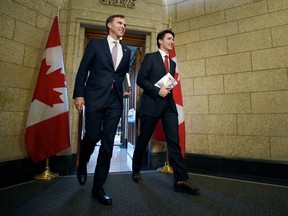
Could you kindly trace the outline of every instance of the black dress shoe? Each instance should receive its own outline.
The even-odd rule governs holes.
[[[77,178],[80,184],[83,185],[86,183],[87,179],[87,169],[86,165],[81,167],[80,166],[78,167],[77,172]]]
[[[138,182],[141,181],[142,177],[141,179],[141,176],[139,172],[132,172],[132,178],[134,182]]]
[[[98,200],[101,204],[106,205],[112,205],[112,197],[108,194],[106,194],[103,188],[98,189],[94,189],[93,187],[92,192],[92,196]]]
[[[185,181],[181,181],[174,184],[174,191],[178,192],[182,192],[190,194],[198,194],[201,189],[200,187],[196,186],[192,186],[189,182]]]

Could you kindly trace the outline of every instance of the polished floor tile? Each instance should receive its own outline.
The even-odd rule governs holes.
[[[127,149],[121,147],[120,138],[119,136],[116,136],[113,150],[113,154],[111,159],[111,163],[109,172],[122,172],[131,171],[132,169],[132,160],[130,155],[128,154],[127,153]],[[98,143],[93,153],[87,166],[87,172],[90,173],[94,173],[95,168],[97,160],[99,149],[100,147]]]

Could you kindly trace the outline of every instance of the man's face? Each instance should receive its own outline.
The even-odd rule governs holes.
[[[174,39],[173,35],[169,33],[166,33],[162,41],[161,38],[159,41],[160,45],[160,49],[161,49],[166,52],[168,52],[172,50],[173,49]]]
[[[125,19],[120,17],[115,17],[112,22],[108,23],[108,26],[110,30],[109,31],[109,35],[116,40],[120,38],[121,36],[122,38],[125,32],[126,28],[126,26]]]

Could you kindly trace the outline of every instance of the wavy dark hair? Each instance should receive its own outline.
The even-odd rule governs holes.
[[[160,32],[159,32],[157,36],[157,47],[160,48],[160,46],[159,39],[163,40],[165,36],[165,35],[169,33],[170,35],[171,33],[174,39],[175,37],[174,31],[173,33],[171,30],[164,30]]]
[[[113,15],[108,17],[106,21],[106,27],[108,34],[109,32],[108,22],[109,23],[111,23],[114,19],[114,18],[118,17],[116,18],[123,18],[124,19],[125,18],[124,15],[116,14],[118,15]]]

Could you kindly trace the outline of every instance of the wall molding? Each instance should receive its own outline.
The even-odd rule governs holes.
[[[100,3],[103,4],[117,6],[125,7],[130,8],[135,8],[136,0],[99,0]]]

